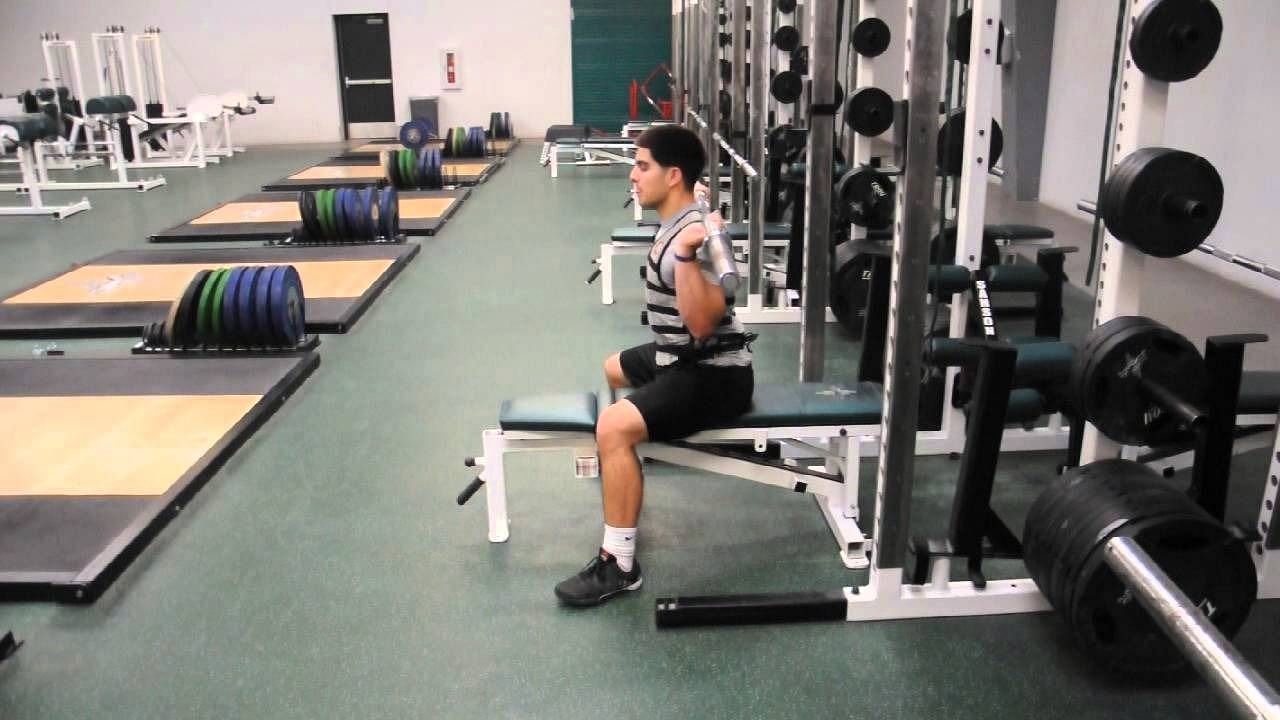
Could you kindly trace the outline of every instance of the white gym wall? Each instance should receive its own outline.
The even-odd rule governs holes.
[[[1270,135],[1271,119],[1280,114],[1280,85],[1273,76],[1280,65],[1280,45],[1272,40],[1280,27],[1280,4],[1272,0],[1216,0],[1224,21],[1223,42],[1213,62],[1197,78],[1170,86],[1164,145],[1198,154],[1211,161],[1223,178],[1225,189],[1224,213],[1208,242],[1232,252],[1280,267],[1280,243],[1276,239],[1276,207],[1272,179],[1280,162],[1280,147]],[[1096,196],[1115,21],[1115,4],[1058,1],[1041,188],[1041,202],[1085,218],[1075,210],[1076,201]],[[1148,260],[1141,310],[1199,342],[1208,334],[1252,330],[1270,333],[1273,342],[1246,351],[1247,367],[1280,369],[1280,283],[1197,252],[1175,260]]]
[[[38,35],[51,30],[77,42],[88,95],[97,94],[90,34],[111,25],[124,25],[129,36],[153,25],[162,30],[166,78],[171,104],[181,104],[198,93],[218,94],[233,89],[276,96],[278,102],[236,126],[236,143],[251,144],[335,141],[342,137],[333,14],[387,11],[389,15],[397,121],[407,120],[409,96],[439,96],[441,125],[487,125],[490,111],[508,111],[518,135],[540,138],[548,125],[572,121],[570,19],[569,0],[514,2],[510,0],[423,1],[393,0],[373,4],[295,0],[220,0],[214,3],[157,3],[138,0],[92,3],[81,0],[3,0],[0,4],[0,46],[7,48],[0,70],[0,93],[8,95],[34,86],[45,73]],[[456,48],[460,54],[463,88],[441,92],[440,48]]]

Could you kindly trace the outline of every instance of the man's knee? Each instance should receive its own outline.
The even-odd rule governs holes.
[[[614,389],[629,387],[629,383],[625,375],[622,370],[620,362],[620,353],[615,353],[606,358],[604,365],[604,370],[607,381],[610,387]]]
[[[632,403],[624,399],[606,408],[600,413],[596,427],[597,446],[601,452],[629,449],[642,442],[647,436],[647,430],[643,417]]]

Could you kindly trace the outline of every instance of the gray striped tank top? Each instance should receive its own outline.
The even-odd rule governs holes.
[[[714,335],[697,344],[680,318],[676,304],[675,275],[676,261],[672,241],[685,227],[702,222],[702,214],[697,203],[687,206],[676,213],[658,229],[648,257],[645,276],[645,297],[648,321],[658,347],[656,361],[659,366],[669,366],[677,361],[677,355],[662,351],[664,347],[676,351],[684,349],[695,350],[714,346],[722,338],[744,334],[745,329],[734,313],[732,297],[726,298],[726,311]],[[741,348],[720,353],[698,360],[698,364],[717,367],[748,366],[752,363],[750,349]],[[698,252],[700,267],[705,278],[713,284],[718,284],[718,279],[713,270],[704,244]]]

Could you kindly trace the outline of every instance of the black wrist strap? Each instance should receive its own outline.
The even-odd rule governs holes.
[[[697,259],[696,252],[692,255],[686,257],[680,255],[676,252],[671,253],[675,259],[680,262],[695,262]]]

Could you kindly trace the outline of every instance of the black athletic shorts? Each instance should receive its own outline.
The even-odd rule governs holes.
[[[750,409],[754,382],[753,369],[749,366],[717,367],[686,363],[660,367],[656,363],[657,345],[651,343],[621,351],[620,356],[621,370],[634,391],[625,398],[636,406],[645,421],[649,438],[656,441],[680,439],[743,414]]]

